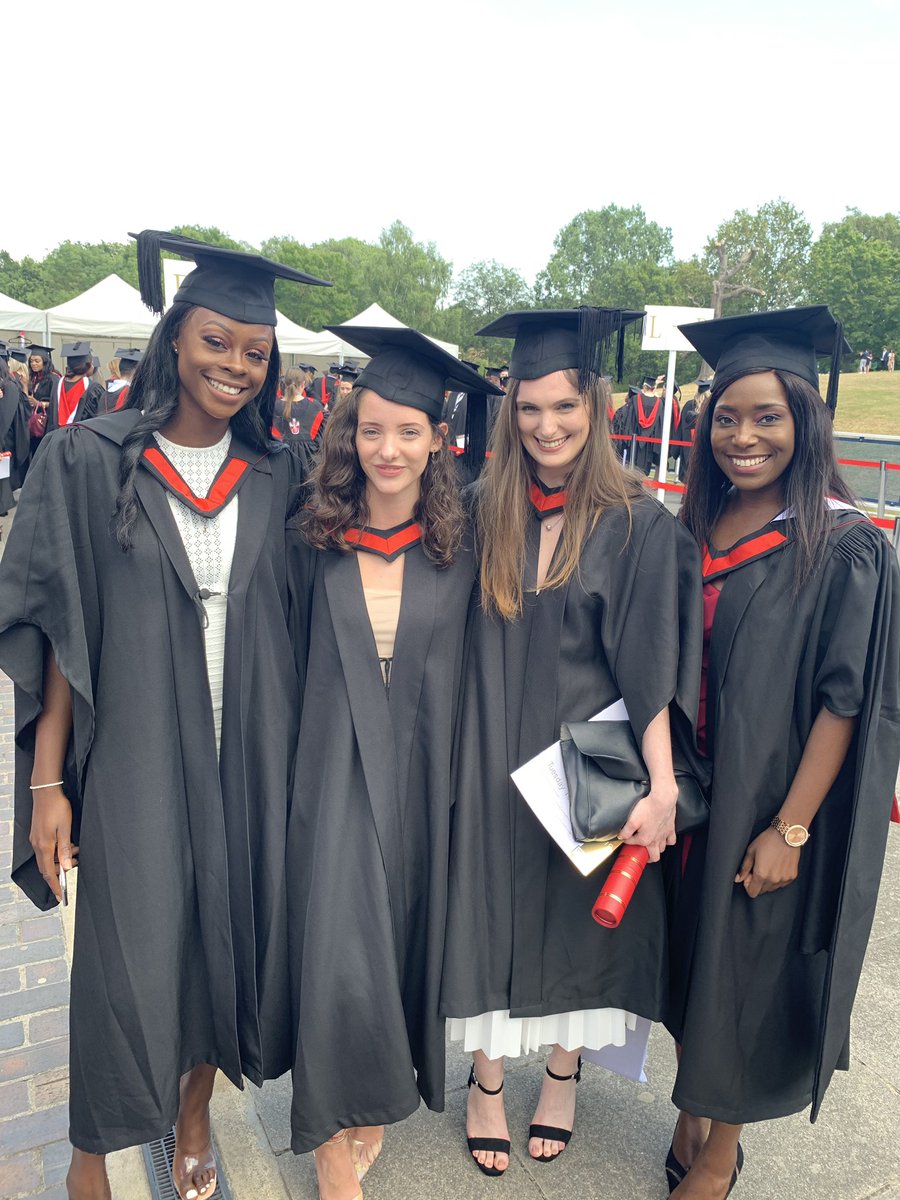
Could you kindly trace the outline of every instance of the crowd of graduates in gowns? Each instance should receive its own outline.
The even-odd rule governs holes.
[[[417,539],[396,550],[396,530],[355,532],[405,557],[401,607],[389,677],[376,651],[356,551],[312,549],[295,523],[283,534],[307,462],[276,445],[266,454],[234,437],[228,455],[239,505],[225,644],[220,758],[206,683],[203,602],[167,499],[183,493],[180,478],[142,458],[135,481],[140,510],[128,555],[110,532],[123,443],[142,415],[133,404],[92,420],[102,388],[87,382],[71,422],[59,421],[60,381],[51,395],[50,431],[34,463],[4,559],[0,604],[0,667],[15,680],[17,766],[12,877],[40,909],[54,902],[29,842],[35,723],[42,710],[46,644],[71,689],[74,726],[63,773],[81,853],[71,999],[71,1141],[96,1154],[160,1137],[177,1112],[180,1077],[198,1062],[212,1063],[238,1087],[293,1071],[292,1150],[315,1150],[338,1129],[387,1123],[444,1102],[444,1019],[504,1010],[518,1018],[613,1006],[666,1024],[683,1048],[673,1099],[682,1108],[731,1123],[769,1119],[812,1105],[814,1119],[834,1069],[846,1064],[850,1015],[878,889],[900,733],[897,563],[884,537],[854,509],[836,505],[824,565],[796,595],[789,524],[777,521],[728,555],[700,551],[687,529],[649,495],[604,511],[584,542],[578,571],[565,586],[536,590],[541,506],[526,531],[524,613],[507,622],[485,612],[479,600],[471,535],[449,565],[438,569]],[[711,822],[687,854],[649,865],[618,931],[598,927],[590,912],[608,867],[584,879],[554,847],[510,780],[510,773],[558,739],[560,723],[586,720],[621,696],[639,744],[651,720],[668,706],[676,755],[704,774],[694,750],[703,644],[701,585],[727,573],[709,646],[707,724],[713,771]],[[781,804],[821,705],[857,720],[851,751],[818,817],[795,884],[751,901],[734,882],[735,865]],[[425,358],[443,353],[411,331],[352,328],[353,343],[374,358],[357,383],[378,390],[379,353],[397,348]],[[661,436],[662,400],[636,390],[612,424],[644,438]],[[446,381],[489,423],[483,389],[469,368],[444,366],[433,419],[440,419]],[[324,414],[306,397],[302,416],[273,414],[283,439],[315,440]],[[20,441],[18,389],[3,388],[0,436]],[[79,378],[91,348],[82,342],[63,347],[72,378]],[[635,466],[648,472],[659,447],[638,442]],[[738,710],[749,737],[725,736],[722,721]]]

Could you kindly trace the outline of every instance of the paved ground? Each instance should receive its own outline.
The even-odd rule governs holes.
[[[543,1059],[517,1062],[508,1073],[507,1104],[513,1138],[513,1163],[503,1180],[486,1180],[471,1164],[464,1143],[466,1057],[454,1046],[449,1049],[447,1111],[439,1116],[423,1111],[389,1132],[384,1152],[364,1184],[366,1200],[462,1200],[501,1195],[523,1200],[567,1200],[575,1193],[583,1200],[642,1200],[666,1196],[662,1167],[675,1116],[669,1100],[674,1065],[668,1037],[658,1031],[651,1040],[647,1085],[639,1087],[588,1067],[578,1090],[578,1118],[573,1142],[558,1162],[543,1167],[529,1161],[525,1133],[540,1086]],[[747,1163],[737,1195],[776,1200],[900,1200],[900,828],[892,828],[882,894],[854,1017],[852,1072],[836,1076],[816,1127],[802,1116],[755,1127],[744,1135]],[[12,731],[11,686],[0,676],[0,1199],[65,1196],[63,1181],[69,1150],[65,1139],[67,955],[72,926],[56,913],[38,914],[8,881],[11,840]],[[221,1162],[236,1200],[313,1200],[316,1194],[312,1160],[293,1156],[288,1149],[289,1090],[286,1079],[240,1093],[222,1080],[214,1098],[214,1123]],[[149,1193],[138,1154],[125,1152],[110,1162],[115,1200],[147,1200]]]

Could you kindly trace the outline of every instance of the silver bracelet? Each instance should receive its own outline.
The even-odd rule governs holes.
[[[47,783],[39,785],[30,785],[30,790],[31,792],[57,786],[63,786],[64,781],[60,780],[52,783]]]

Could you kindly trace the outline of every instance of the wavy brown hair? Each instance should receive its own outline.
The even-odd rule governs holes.
[[[366,477],[360,465],[355,443],[360,399],[366,388],[355,387],[346,398],[339,398],[332,402],[329,418],[322,435],[315,466],[310,474],[304,505],[293,522],[314,549],[350,551],[355,549],[345,539],[346,529],[366,527],[369,517],[366,495]],[[420,494],[413,515],[422,527],[422,546],[427,558],[441,568],[450,565],[462,542],[465,519],[460,499],[457,475],[438,422],[430,421],[431,434],[442,438],[442,449],[430,455],[420,481]]]
[[[481,557],[481,597],[484,610],[512,620],[522,614],[525,590],[526,532],[532,516],[528,489],[538,479],[536,464],[524,448],[518,430],[516,404],[520,381],[512,379],[495,421],[491,442],[491,455],[476,489],[476,538]],[[609,437],[607,409],[612,394],[608,382],[601,378],[581,397],[590,418],[587,442],[572,467],[566,483],[567,499],[561,538],[542,589],[564,587],[578,571],[583,545],[607,507],[625,507],[631,524],[631,503],[644,493],[640,475],[620,464]],[[578,388],[578,371],[566,370],[565,377],[574,390]]]

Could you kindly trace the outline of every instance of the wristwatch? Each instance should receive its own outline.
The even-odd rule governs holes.
[[[776,815],[771,822],[771,828],[775,829],[784,839],[787,845],[793,848],[801,848],[808,840],[811,832],[803,826],[798,824],[791,825]]]

